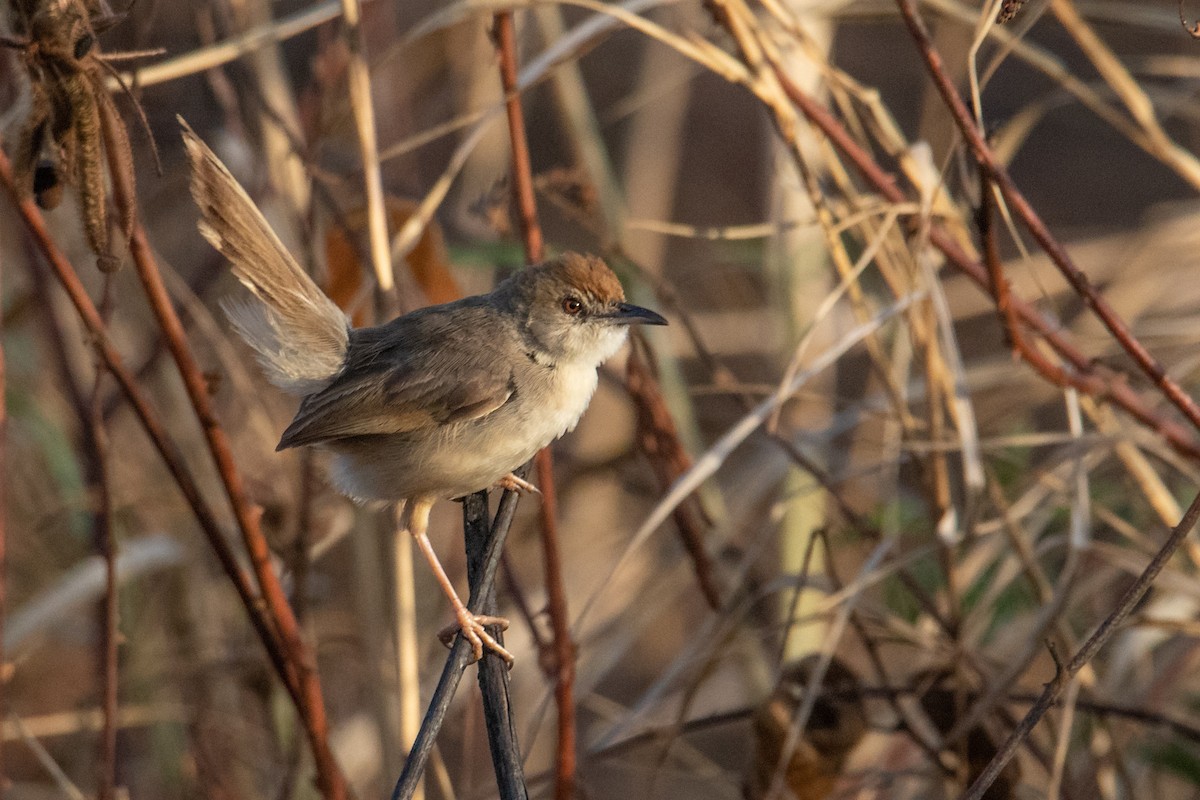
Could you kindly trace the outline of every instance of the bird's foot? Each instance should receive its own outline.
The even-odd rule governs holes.
[[[499,642],[485,630],[485,626],[496,626],[505,631],[509,626],[509,622],[506,618],[484,615],[473,615],[464,607],[460,612],[456,612],[458,619],[457,623],[448,626],[439,632],[438,637],[446,646],[450,647],[455,636],[460,634],[471,644],[473,653],[473,662],[481,660],[485,646],[503,659],[510,669],[515,659]]]
[[[512,472],[497,481],[494,485],[497,488],[516,492],[520,494],[541,494],[541,491],[533,484],[517,476]]]

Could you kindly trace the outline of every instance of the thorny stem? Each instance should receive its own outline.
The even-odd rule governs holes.
[[[691,468],[692,462],[681,443],[675,423],[660,390],[644,339],[639,335],[631,335],[631,346],[626,368],[626,388],[637,409],[637,433],[641,448],[651,463],[662,491],[666,491],[678,477]],[[689,556],[700,592],[710,609],[717,613],[724,606],[716,568],[704,542],[704,515],[698,495],[693,494],[671,512],[683,546]]]
[[[543,496],[540,506],[544,568],[556,671],[555,696],[557,708],[557,753],[554,797],[558,800],[569,800],[573,796],[576,765],[575,716],[573,689],[575,674],[575,647],[570,637],[568,612],[559,551],[552,458],[549,449],[542,449],[535,458],[538,484]],[[537,214],[530,155],[518,89],[514,22],[512,12],[500,12],[494,16],[494,36],[500,59],[501,82],[505,94],[513,163],[513,187],[528,264],[540,262],[544,256],[544,242]]]

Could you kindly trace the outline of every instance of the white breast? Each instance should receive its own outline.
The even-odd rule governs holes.
[[[540,442],[539,449],[565,433],[574,429],[589,403],[598,383],[597,367],[589,365],[559,365],[555,370],[554,378],[555,390],[553,394],[559,400],[554,406],[546,408],[544,414],[535,414],[530,420],[531,431],[538,432],[532,437]]]

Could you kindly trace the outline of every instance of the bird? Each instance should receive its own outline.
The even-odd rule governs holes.
[[[232,271],[251,296],[223,303],[232,327],[255,352],[267,378],[279,388],[302,399],[292,423],[283,431],[277,450],[308,446],[333,452],[331,479],[340,492],[361,503],[390,503],[400,506],[399,525],[413,537],[454,609],[457,630],[470,644],[476,661],[490,648],[511,666],[513,657],[484,627],[508,624],[503,618],[474,615],[465,607],[426,536],[431,508],[438,500],[453,499],[496,486],[526,492],[535,488],[513,473],[538,451],[576,426],[597,387],[599,365],[619,351],[633,324],[665,325],[668,321],[654,311],[628,303],[619,279],[600,257],[568,252],[515,273],[487,293],[412,311],[379,326],[353,329],[345,313],[323,293],[285,248],[248,195],[207,145],[180,119],[191,168],[191,192],[201,212],[200,233],[232,264]]]
[[[753,756],[743,794],[748,800],[787,796],[805,800],[833,796],[847,758],[865,735],[869,726],[858,675],[836,656],[830,661],[818,690],[811,680],[822,657],[814,654],[785,666],[773,691],[759,707],[753,717]],[[804,729],[790,751],[784,751],[793,735],[792,728],[808,692],[816,688],[820,693],[813,701]],[[779,778],[785,791],[771,793]]]

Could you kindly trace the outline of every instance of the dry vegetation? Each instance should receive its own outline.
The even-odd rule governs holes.
[[[603,253],[636,299],[671,317],[606,368],[589,415],[536,469],[545,496],[521,501],[497,581],[497,606],[509,618],[511,728],[531,798],[1182,798],[1200,796],[1200,546],[1191,530],[1200,475],[1200,407],[1196,406],[1200,227],[1197,8],[1144,2],[896,0],[837,3],[649,0],[534,2],[147,0],[113,11],[104,0],[6,0],[0,36],[0,278],[3,318],[2,790],[9,797],[367,798],[389,794],[447,655],[433,634],[450,620],[441,594],[383,513],[351,506],[325,483],[322,455],[273,451],[293,408],[265,383],[217,307],[240,289],[197,232],[176,114],[219,152],[294,251],[359,323],[478,290],[545,249]],[[418,793],[445,800],[497,794],[473,666],[448,710]],[[433,539],[454,577],[465,583],[461,514],[448,502],[435,509]]]

